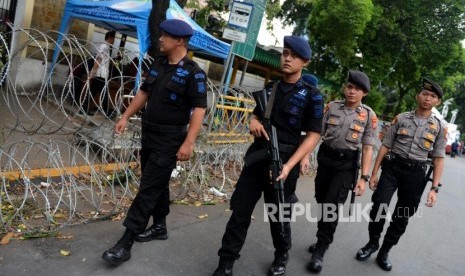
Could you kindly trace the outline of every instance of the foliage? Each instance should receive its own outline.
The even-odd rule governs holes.
[[[344,62],[354,56],[357,50],[357,37],[363,34],[365,29],[373,14],[373,5],[371,0],[315,0],[313,4],[313,8],[310,14],[309,21],[309,29],[311,39],[317,41],[324,52],[331,52],[338,56],[341,61]]]

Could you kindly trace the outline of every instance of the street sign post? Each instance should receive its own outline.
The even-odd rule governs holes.
[[[229,54],[225,66],[226,69],[222,77],[223,89],[225,94],[231,81],[232,67],[234,56],[234,54],[250,61],[253,59],[259,31],[266,5],[266,0],[247,0],[245,1],[234,1],[231,6],[228,24],[223,33],[223,38],[232,40],[230,53]]]
[[[262,20],[266,5],[266,0],[254,0],[249,3],[253,3],[253,11],[251,16],[245,41],[241,42],[237,42],[233,43],[231,47],[234,54],[250,61],[253,59],[256,45],[259,32]]]

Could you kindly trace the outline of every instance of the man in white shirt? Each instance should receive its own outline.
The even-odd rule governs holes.
[[[105,34],[105,42],[104,42],[97,46],[97,52],[95,58],[94,64],[89,74],[90,89],[90,93],[93,101],[98,104],[99,102],[102,110],[107,116],[111,116],[113,112],[110,107],[109,102],[109,90],[104,88],[108,82],[109,75],[110,69],[110,51],[115,39],[115,31],[110,31]],[[84,107],[89,114],[93,115],[88,106],[89,97],[87,97],[84,103]]]

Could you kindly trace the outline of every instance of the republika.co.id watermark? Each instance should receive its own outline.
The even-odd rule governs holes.
[[[264,203],[264,222],[295,222],[298,220],[304,219],[310,222],[317,222],[321,219],[325,222],[333,222],[337,220],[339,222],[355,222],[372,221],[370,214],[372,203],[368,204],[356,203],[351,206],[352,210],[350,217],[349,215],[348,208],[344,209],[344,205],[340,204],[322,203],[324,204],[296,203],[286,203],[277,205],[273,203]],[[388,204],[380,204],[380,205],[374,217],[373,221],[377,222],[382,220],[391,221],[392,216],[395,215],[398,217],[412,217],[421,218],[423,215],[423,210],[421,207],[415,208],[411,208],[407,207],[403,208],[399,208],[393,211],[389,210]]]

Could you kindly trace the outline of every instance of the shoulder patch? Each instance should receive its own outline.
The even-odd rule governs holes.
[[[329,103],[325,105],[324,110],[325,115],[329,109],[330,108]]]
[[[371,119],[372,123],[372,128],[375,129],[377,128],[378,124],[378,119],[375,113],[374,112],[370,112],[373,114]]]

